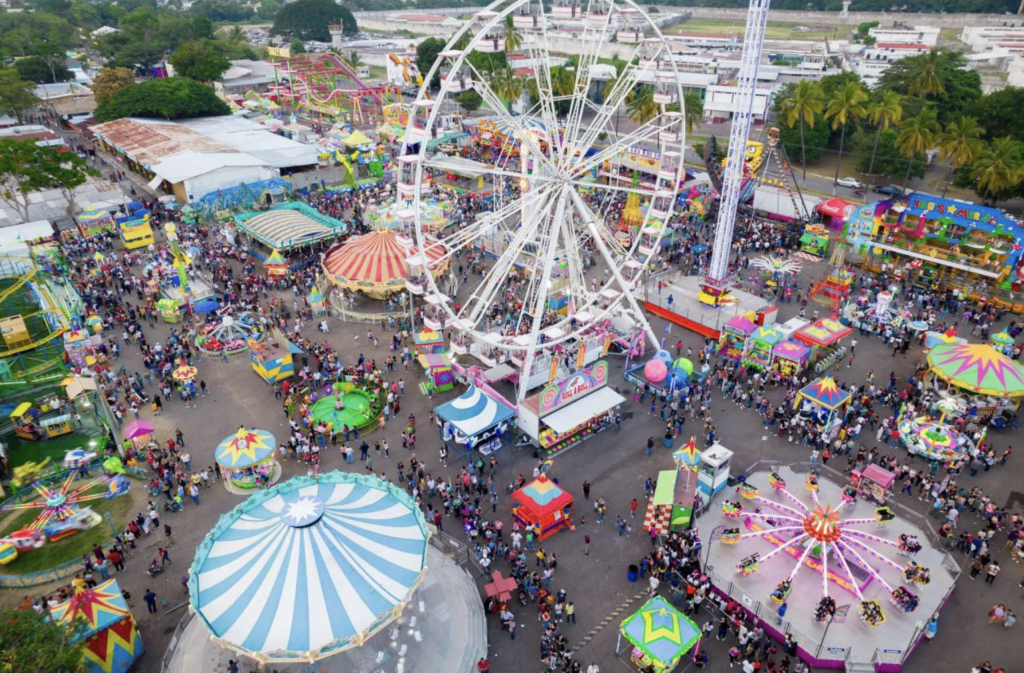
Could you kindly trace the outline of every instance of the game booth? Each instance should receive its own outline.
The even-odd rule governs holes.
[[[133,447],[140,451],[145,450],[147,446],[153,442],[154,427],[149,421],[142,419],[135,419],[127,424],[124,428],[123,433],[126,439],[130,441]]]
[[[784,376],[793,376],[803,371],[807,366],[811,351],[810,347],[794,341],[783,341],[772,347],[772,370],[777,371]]]
[[[747,339],[744,352],[742,356],[742,362],[750,369],[761,371],[766,371],[771,367],[774,347],[782,341],[784,337],[783,333],[776,327],[771,325],[763,325],[754,330]]]
[[[515,412],[503,402],[496,401],[480,388],[471,384],[468,390],[458,398],[435,408],[439,435],[441,440],[469,454],[475,449],[486,456],[501,448],[509,436],[514,422]]]
[[[824,226],[817,224],[809,224],[805,229],[799,240],[801,251],[813,255],[820,257],[824,257],[828,252],[829,246],[829,236],[828,231]]]
[[[237,432],[226,438],[215,449],[215,459],[224,476],[225,486],[233,486],[239,489],[254,489],[276,480],[281,475],[281,468],[275,461],[276,440],[271,433],[263,430],[239,428]]]
[[[181,313],[180,311],[181,303],[175,299],[163,298],[157,302],[157,311],[161,318],[166,323],[178,323],[181,319]]]
[[[414,341],[414,346],[413,351],[418,355],[443,353],[445,349],[444,339],[442,333],[427,329],[413,335]]]
[[[544,540],[566,527],[572,529],[573,506],[574,498],[545,474],[512,493],[511,509],[514,519],[527,528],[540,527],[539,540]]]
[[[830,438],[836,433],[844,421],[852,399],[852,394],[840,387],[833,378],[826,376],[815,380],[798,391],[793,407],[801,417],[809,419],[819,428],[828,434]]]
[[[569,449],[610,426],[614,423],[615,408],[624,402],[625,398],[607,386],[609,370],[607,362],[602,360],[595,363],[592,367],[580,369],[561,381],[548,384],[541,392],[520,402],[518,409],[518,426],[534,445],[550,455]]]
[[[454,389],[454,375],[452,369],[452,364],[447,354],[443,353],[436,354],[422,354],[417,357],[417,361],[424,369],[427,378],[422,384],[422,393],[429,394],[448,391]]]
[[[102,232],[114,231],[116,228],[116,224],[111,213],[92,205],[88,205],[85,210],[75,216],[75,220],[79,230],[83,236],[92,236]]]
[[[1024,398],[1024,366],[987,344],[951,343],[940,343],[929,350],[926,358],[928,369],[924,378],[926,384],[940,391],[945,390],[952,394],[963,397],[967,407],[976,406],[978,419],[992,419],[994,425],[997,420],[1015,416]]]
[[[129,670],[145,650],[136,622],[116,580],[110,579],[90,589],[78,587],[70,599],[52,608],[49,615],[52,621],[67,628],[71,643],[85,642],[83,653],[84,672],[89,673],[122,673]]]
[[[305,298],[313,315],[319,317],[327,314],[326,299],[320,290],[315,285]]]
[[[642,672],[667,673],[675,669],[685,656],[700,643],[701,628],[660,596],[653,596],[638,611],[624,620],[620,626],[617,651],[621,652],[623,637],[629,644],[630,660]]]
[[[272,384],[290,377],[294,375],[295,371],[293,356],[304,352],[283,336],[278,328],[274,328],[269,339],[261,342],[251,338],[247,341],[252,369],[267,383]]]
[[[288,262],[278,249],[272,249],[269,255],[264,259],[263,263],[265,271],[270,278],[281,278],[287,275],[288,269]]]
[[[843,339],[852,333],[853,329],[836,320],[829,318],[821,318],[795,331],[792,335],[792,339],[810,347],[811,351],[809,358],[810,364],[823,363],[830,364],[845,355],[845,349],[841,349],[837,344]]]
[[[740,360],[743,356],[748,337],[759,327],[745,315],[738,315],[731,319],[723,326],[718,346],[719,353],[726,359],[735,360]]]
[[[665,470],[658,473],[654,496],[648,501],[642,528],[647,531],[654,529],[660,535],[673,531],[684,530],[690,526],[697,490],[698,472],[687,467],[681,469]]]

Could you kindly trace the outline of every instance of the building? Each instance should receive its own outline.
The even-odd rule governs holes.
[[[267,92],[270,86],[277,82],[277,73],[273,64],[265,61],[241,60],[231,61],[231,67],[223,73],[220,80],[214,83],[214,89],[222,99],[231,96],[243,96],[246,92],[251,90],[261,93]]]
[[[45,107],[49,108],[58,116],[65,119],[71,115],[90,113],[94,111],[97,103],[91,90],[82,84],[74,81],[64,83],[44,84],[38,85],[35,89],[35,93],[43,102]]]
[[[704,111],[705,119],[715,123],[720,123],[731,120],[735,109],[738,90],[735,85],[712,85],[707,88],[704,104]],[[763,124],[768,113],[775,88],[775,84],[759,83],[755,95],[752,111],[754,124]]]
[[[1024,49],[1024,25],[1019,26],[968,26],[963,29],[960,36],[960,41],[968,45],[975,52],[985,51],[997,47],[1007,48],[1014,45],[1019,49]],[[1022,53],[1018,51],[1014,53]]]
[[[940,28],[928,26],[915,26],[911,28],[883,27],[877,27],[869,29],[869,35],[875,39],[877,43],[902,44],[925,44],[930,48],[938,45],[940,34]]]
[[[864,49],[853,60],[853,69],[869,87],[875,86],[881,76],[892,63],[907,57],[916,56],[927,52],[932,48],[923,43],[903,43],[899,42],[887,43],[878,43]]]
[[[190,203],[216,191],[287,176],[293,173],[317,167],[319,148],[297,142],[271,132],[267,127],[236,116],[224,116],[175,121],[132,118],[120,119],[92,127],[97,138],[113,152],[124,157],[128,166],[148,178],[153,189],[160,187],[173,194],[180,203]]]

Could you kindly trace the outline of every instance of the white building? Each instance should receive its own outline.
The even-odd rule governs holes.
[[[923,26],[915,26],[908,29],[891,27],[887,28],[876,27],[869,30],[869,35],[875,38],[877,43],[914,44],[924,44],[931,48],[939,43],[940,31],[939,27]]]
[[[968,26],[963,29],[960,36],[960,41],[968,45],[976,52],[985,51],[995,47],[1001,47],[1005,45],[1019,45],[1024,46],[1024,25],[1019,26]]]
[[[853,58],[853,69],[869,87],[875,86],[883,73],[889,68],[892,63],[907,57],[919,55],[929,51],[931,47],[922,43],[877,43],[873,46],[866,48]]]
[[[733,85],[715,85],[707,87],[704,109],[705,118],[714,123],[721,123],[731,119],[735,111],[738,88]],[[768,112],[775,89],[775,84],[760,84],[756,90],[753,107],[753,119],[755,124],[763,124]]]

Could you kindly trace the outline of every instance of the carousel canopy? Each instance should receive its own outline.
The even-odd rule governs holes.
[[[276,444],[275,439],[271,433],[263,430],[240,428],[236,433],[223,440],[218,446],[215,452],[215,459],[219,465],[232,469],[243,469],[261,463],[273,455]]]
[[[268,257],[264,261],[264,265],[283,265],[287,264],[287,260],[283,256],[277,249],[274,249]]]
[[[339,220],[324,215],[304,204],[298,203],[286,203],[265,212],[251,213],[242,213],[235,216],[235,222],[240,229],[274,250],[289,249],[339,235],[345,231],[346,225]]]
[[[1000,397],[1017,397],[1024,396],[1024,368],[1018,363],[987,344],[946,343],[933,346],[926,357],[931,372],[954,386],[982,394]]]
[[[337,282],[355,285],[378,286],[388,285],[402,281],[408,276],[407,257],[416,252],[402,245],[393,231],[377,231],[355,237],[331,249],[324,258],[323,269]],[[448,251],[442,244],[432,244],[427,247],[427,256],[432,268],[437,264],[437,260]]]
[[[840,388],[832,377],[824,377],[816,380],[800,390],[799,396],[812,400],[821,406],[831,410],[839,407],[849,401],[852,394]]]
[[[470,437],[513,416],[514,412],[506,406],[498,403],[472,384],[469,389],[460,397],[436,408],[437,416],[452,424],[459,432]]]
[[[298,477],[253,496],[221,518],[199,548],[190,573],[189,590],[192,607],[216,638],[227,646],[273,661],[315,660],[360,644],[395,618],[425,573],[428,534],[422,513],[405,492],[370,475],[331,472],[318,478]]]
[[[700,628],[660,596],[656,596],[643,605],[639,610],[624,621],[621,626],[621,634],[646,656],[657,662],[662,666],[670,668],[695,645],[700,636]]]

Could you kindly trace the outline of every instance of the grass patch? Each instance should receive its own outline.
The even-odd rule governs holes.
[[[89,443],[93,438],[83,434],[72,433],[39,442],[23,439],[12,435],[4,439],[9,448],[10,466],[15,467],[31,461],[38,462],[50,457],[51,464],[61,464],[67,451],[79,448],[90,451]]]
[[[849,27],[840,27],[813,25],[808,25],[786,22],[776,22],[770,21],[766,28],[766,39],[784,39],[817,40],[825,38],[835,38],[850,32]],[[691,18],[683,23],[676,25],[664,32],[668,35],[699,32],[728,34],[742,37],[745,33],[745,20],[721,20],[702,18]],[[800,25],[810,29],[805,31],[796,31]]]
[[[50,569],[68,561],[79,559],[96,545],[109,541],[112,537],[110,528],[105,520],[95,527],[75,534],[57,542],[46,542],[41,548],[20,554],[14,561],[2,567],[3,574],[22,575]],[[132,490],[127,494],[108,500],[100,499],[82,504],[92,507],[94,511],[102,516],[105,512],[109,512],[115,528],[121,531],[142,503],[137,504],[133,492],[142,493],[141,499],[145,500],[145,483],[137,480],[132,480]],[[0,536],[22,529],[31,523],[38,514],[40,510],[24,510],[10,513],[0,524]],[[86,493],[100,493],[106,490],[106,483],[99,483]]]

